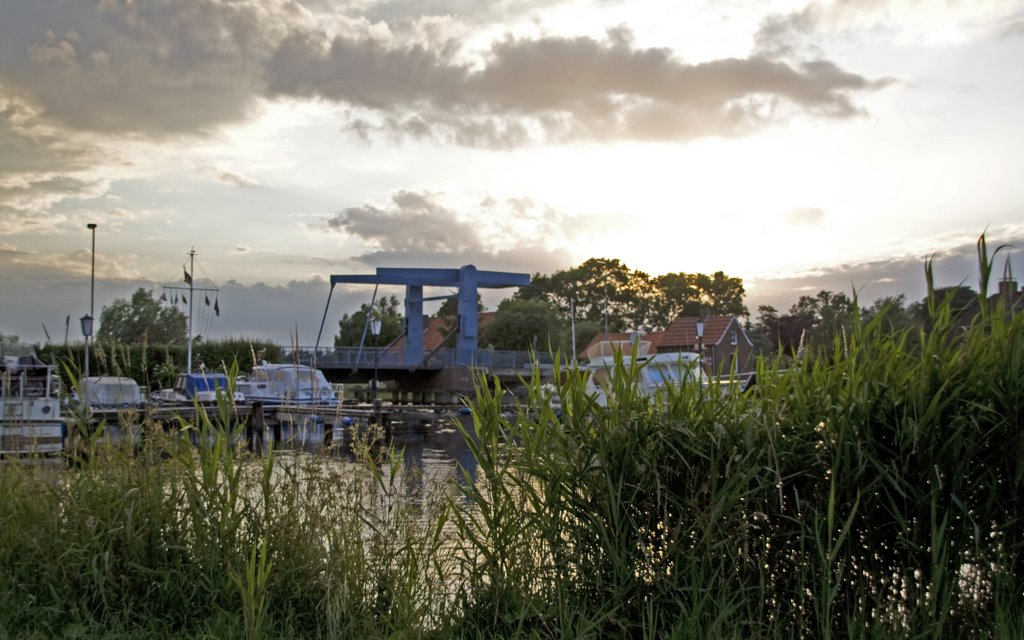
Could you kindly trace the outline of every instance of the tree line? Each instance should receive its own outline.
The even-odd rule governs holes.
[[[617,259],[593,258],[576,267],[549,274],[532,274],[530,285],[521,288],[498,305],[493,318],[479,329],[479,346],[503,350],[546,350],[570,353],[582,349],[595,335],[637,330],[648,331],[664,330],[678,316],[739,315],[758,355],[768,355],[778,352],[792,356],[802,349],[828,349],[836,338],[851,334],[856,314],[866,321],[883,315],[886,329],[892,332],[918,327],[927,329],[930,321],[928,298],[910,303],[904,294],[876,299],[870,306],[861,306],[855,296],[829,290],[802,296],[785,312],[768,305],[759,305],[753,318],[744,303],[745,291],[742,280],[719,271],[712,274],[676,272],[653,277],[642,271],[633,270]],[[404,323],[400,302],[396,296],[388,296],[341,317],[334,346],[357,346],[364,338],[364,328],[368,315],[383,319],[379,344],[387,345],[402,335]],[[977,304],[978,293],[964,285],[934,289],[935,300],[949,298],[951,310],[960,314]],[[443,326],[446,334],[456,328],[456,307],[454,297],[445,302],[434,315],[445,319]],[[374,338],[367,334],[362,344],[372,345]]]
[[[904,295],[881,298],[863,308],[853,296],[828,290],[800,297],[785,313],[769,305],[760,305],[753,319],[744,303],[745,291],[742,280],[719,271],[712,274],[678,272],[655,276],[630,268],[617,259],[591,258],[578,266],[550,274],[533,273],[530,283],[499,304],[492,319],[479,328],[479,346],[501,350],[573,352],[583,348],[594,336],[606,332],[663,330],[678,316],[733,315],[741,317],[758,354],[795,354],[803,348],[827,349],[836,338],[851,332],[856,314],[867,320],[883,314],[886,328],[894,332],[914,327],[928,328],[930,317],[928,298],[909,303]],[[101,309],[92,372],[125,375],[162,384],[173,381],[173,373],[184,369],[184,349],[187,339],[187,317],[176,307],[161,304],[152,291],[141,287],[128,298],[115,300]],[[387,345],[403,335],[405,324],[400,300],[392,294],[340,317],[334,346]],[[222,361],[238,361],[244,372],[258,359],[274,361],[281,357],[281,347],[270,342],[248,340],[204,341],[201,336],[193,339],[197,359],[217,368]],[[978,293],[964,285],[933,290],[937,299],[949,298],[954,313],[964,313],[978,303]],[[122,356],[125,365],[105,366],[102,359],[106,351],[117,355],[119,347],[150,355],[134,365]],[[436,311],[446,335],[457,329],[455,297],[451,298]],[[381,319],[380,336],[370,335],[367,317]],[[43,352],[75,347],[46,345]],[[17,338],[4,335],[5,342]]]
[[[532,275],[530,285],[520,288],[509,298],[500,303],[492,320],[479,328],[480,347],[504,350],[557,350],[568,353],[573,347],[573,332],[577,346],[583,346],[597,333],[665,329],[678,315],[719,314],[748,315],[743,299],[745,293],[741,279],[728,276],[720,271],[710,275],[702,274],[672,273],[654,277],[642,271],[632,270],[618,259],[592,258],[578,266],[548,275],[537,273]],[[381,318],[380,344],[388,344],[402,334],[404,324],[398,299],[392,295],[376,301],[374,305],[363,304],[358,311],[341,316],[334,346],[353,346],[372,343],[373,338],[363,334],[368,315]],[[445,319],[443,326],[446,334],[456,330],[456,302],[451,297],[434,315]]]
[[[172,386],[177,375],[185,370],[187,362],[187,319],[184,313],[174,306],[162,304],[151,289],[139,288],[128,298],[119,298],[102,308],[93,346],[89,354],[91,374],[129,377],[152,390]],[[200,336],[193,336],[193,370],[218,371],[237,363],[240,371],[248,371],[259,361],[280,362],[283,354],[282,347],[270,341],[235,338],[220,340],[207,340]],[[81,367],[84,360],[84,343],[64,344],[49,343],[36,347],[37,354],[47,362],[63,363],[71,377],[76,378],[82,374]],[[15,336],[0,336],[5,344],[18,342]]]

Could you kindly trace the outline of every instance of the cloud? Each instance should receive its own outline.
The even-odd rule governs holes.
[[[349,127],[363,137],[375,132],[416,139],[430,138],[451,144],[497,148],[588,140],[687,140],[699,137],[744,135],[798,113],[835,118],[858,114],[855,98],[884,86],[885,81],[866,78],[823,59],[785,63],[760,54],[687,65],[667,49],[637,47],[627,29],[615,28],[603,39],[576,37],[501,38],[472,60],[461,42],[448,37],[460,30],[436,17],[422,18],[432,7],[420,8],[420,21],[404,32],[367,18],[314,12],[288,0],[221,2],[157,3],[102,0],[94,11],[87,3],[75,3],[59,21],[51,16],[48,2],[21,4],[0,31],[0,82],[22,95],[49,121],[74,130],[158,138],[203,135],[225,124],[241,122],[259,110],[262,98],[321,98],[369,111],[371,118],[353,117]],[[415,6],[405,2],[359,4],[366,11],[390,8],[404,14]],[[503,2],[493,15],[528,10],[534,1]],[[435,2],[438,8],[477,6],[468,2]]]
[[[1003,36],[1010,37],[1020,37],[1024,36],[1024,17],[1020,18],[1017,18],[1009,22],[1002,27],[1000,31]]]
[[[348,208],[323,220],[322,228],[348,236],[362,242],[367,251],[353,259],[369,266],[455,267],[470,263],[482,268],[503,270],[525,268],[532,273],[549,266],[554,270],[566,268],[572,258],[564,248],[582,225],[578,219],[538,204],[527,198],[497,198],[488,194],[478,200],[486,214],[475,214],[476,208],[464,211],[445,205],[440,194],[403,190],[392,195],[390,203],[385,206],[366,205]]]
[[[111,218],[125,220],[136,220],[139,216],[134,212],[119,208],[115,208],[108,211]]]
[[[51,212],[54,205],[67,199],[91,199],[104,194],[108,190],[112,175],[125,170],[122,153],[88,136],[64,132],[46,123],[39,110],[0,83],[0,215],[0,234],[15,233],[28,228],[59,224],[65,217]]]
[[[328,229],[343,232],[362,240],[384,252],[452,252],[479,251],[482,246],[480,240],[471,224],[459,218],[454,211],[441,205],[429,194],[403,190],[392,195],[391,206],[387,210],[368,205],[346,209],[324,221]]]
[[[45,293],[45,282],[58,280],[62,281],[84,277],[88,278],[91,272],[91,252],[86,249],[63,253],[23,250],[10,243],[0,247],[0,269],[7,281],[37,287],[36,295]],[[139,277],[137,273],[120,262],[119,257],[97,253],[96,258],[96,272],[98,277],[113,279],[127,279]],[[4,300],[19,299],[3,297]]]
[[[922,299],[927,293],[924,267],[926,260],[931,259],[937,287],[964,285],[977,289],[979,274],[975,241],[951,237],[956,243],[929,254],[897,256],[889,259],[843,264],[806,272],[744,281],[748,292],[747,307],[754,310],[759,304],[769,304],[781,311],[788,309],[802,295],[813,294],[821,290],[829,290],[848,294],[857,293],[860,303],[865,306],[882,297],[904,294],[910,302]],[[995,270],[989,293],[993,293],[1005,262],[1009,260],[1014,273],[1024,273],[1024,254],[1018,249],[1008,249],[997,255],[994,264]],[[1024,248],[1024,235],[1019,227],[1010,226],[987,233],[990,250],[1003,244]]]
[[[706,136],[745,135],[798,111],[822,117],[843,118],[860,113],[852,97],[884,87],[889,80],[873,80],[845,70],[824,59],[790,65],[759,56],[718,60],[692,65],[680,61],[668,49],[635,47],[627,30],[618,29],[603,40],[586,37],[505,38],[494,43],[479,66],[456,62],[450,51],[436,52],[420,46],[403,46],[377,40],[323,39],[307,32],[291,34],[275,52],[268,65],[268,85],[271,95],[317,97],[346,103],[376,113],[376,119],[354,118],[349,125],[362,138],[375,131],[418,139],[427,137],[465,146],[507,147],[536,142],[560,143],[584,140],[686,140]]]
[[[785,14],[771,15],[764,19],[754,38],[754,54],[771,59],[788,59],[794,57],[820,57],[824,54],[819,47],[809,40],[821,23],[823,8],[814,2],[801,10]]]
[[[252,247],[245,245],[237,245],[232,252],[239,254],[246,254],[252,252]]]
[[[784,14],[771,15],[763,21],[755,38],[755,54],[777,59],[808,59],[822,57],[822,45],[839,37],[881,34],[888,44],[915,45],[957,44],[1013,34],[1019,26],[1022,3],[1018,0],[983,0],[932,2],[917,0],[837,0],[830,3],[810,2],[804,8]],[[865,40],[859,39],[860,46],[865,46]]]
[[[788,223],[795,226],[812,226],[818,224],[823,220],[825,215],[823,210],[819,208],[808,207],[795,209],[786,213],[785,218]]]
[[[424,16],[433,17],[458,16],[460,21],[474,25],[486,25],[526,16],[535,10],[564,4],[567,0],[489,0],[485,2],[478,0],[299,0],[304,6],[317,13],[329,15],[349,15],[356,13],[366,16],[369,20],[400,24],[420,22]]]
[[[213,175],[214,179],[225,184],[246,188],[250,188],[259,186],[259,182],[236,173],[225,170],[214,170]]]
[[[268,45],[272,46],[288,24],[301,24],[301,17],[286,0],[228,3],[205,1],[179,3],[105,1],[61,4],[60,19],[55,18],[52,2],[19,3],[0,27],[0,80],[17,89],[42,108],[49,119],[72,129],[107,133],[120,136],[131,134],[158,137],[198,131],[243,119],[254,109],[261,82],[261,60]]]

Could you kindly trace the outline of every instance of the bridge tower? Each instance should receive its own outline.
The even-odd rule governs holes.
[[[458,334],[455,351],[455,365],[473,366],[475,354],[478,348],[478,317],[477,298],[479,288],[503,288],[530,285],[529,274],[477,270],[472,264],[456,269],[430,268],[377,268],[375,275],[334,275],[330,276],[331,292],[337,284],[405,285],[406,289],[405,302],[406,334],[405,362],[421,362],[424,357],[424,342],[423,301],[450,297],[424,298],[423,290],[425,286],[457,287]]]

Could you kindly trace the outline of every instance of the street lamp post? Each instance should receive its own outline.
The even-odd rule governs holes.
[[[703,339],[705,326],[705,322],[703,318],[698,318],[695,324],[695,330],[698,343],[698,353],[701,370],[703,370]]]
[[[91,265],[90,288],[90,298],[89,313],[81,318],[81,325],[83,336],[85,337],[84,364],[83,370],[84,374],[82,389],[84,397],[83,402],[88,403],[88,396],[86,388],[90,374],[90,340],[93,332],[94,312],[95,257],[95,239],[97,223],[88,223],[87,227],[91,232]]]
[[[379,364],[379,339],[381,328],[381,319],[375,316],[371,321],[371,331],[374,336],[374,373],[371,388],[371,399],[375,407],[377,403],[378,370]]]

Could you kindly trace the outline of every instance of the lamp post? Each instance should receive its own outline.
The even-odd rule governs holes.
[[[95,238],[97,223],[88,223],[87,227],[91,232],[91,265],[90,288],[90,298],[89,313],[80,319],[83,336],[85,337],[84,377],[82,387],[84,397],[83,401],[88,404],[88,397],[86,388],[90,374],[90,339],[93,333],[94,311],[95,258]]]
[[[381,319],[375,316],[371,321],[371,331],[374,336],[374,372],[371,389],[372,393],[371,398],[374,405],[376,406],[377,402],[378,371],[379,361],[379,337],[381,329]]]
[[[695,330],[698,343],[698,353],[699,359],[698,361],[703,371],[703,340],[705,325],[705,320],[702,318],[698,318],[695,324]]]

